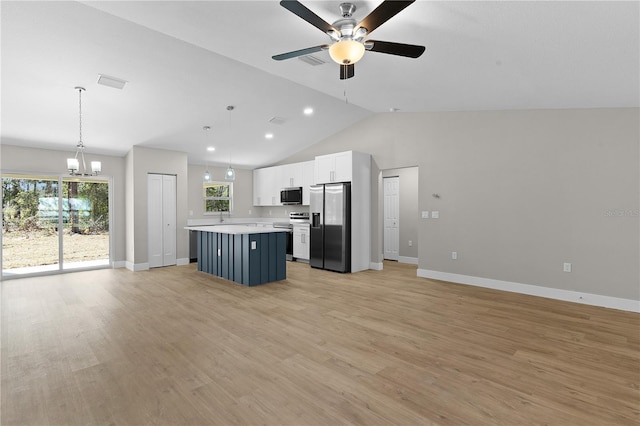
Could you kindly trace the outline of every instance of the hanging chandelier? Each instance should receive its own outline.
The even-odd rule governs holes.
[[[226,171],[225,176],[225,180],[232,181],[236,180],[235,179],[235,172],[231,165],[231,148],[232,142],[229,149],[229,165]],[[234,109],[234,106],[230,105],[226,107],[229,112],[229,127],[230,131],[229,132],[231,137],[232,132],[231,131],[231,113]]]
[[[91,173],[88,172],[86,165],[84,153],[85,147],[82,140],[82,101],[81,97],[82,91],[86,91],[84,87],[77,86],[74,90],[78,90],[79,98],[79,141],[76,148],[75,158],[67,158],[67,169],[72,176],[85,176],[98,175],[101,171],[101,161],[90,161]],[[80,158],[82,162],[82,171],[80,171]]]

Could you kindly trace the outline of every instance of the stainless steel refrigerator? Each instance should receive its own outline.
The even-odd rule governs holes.
[[[310,258],[309,262],[312,267],[340,272],[351,272],[351,183],[336,183],[334,184],[312,185],[310,189],[310,214],[311,218],[310,235]]]

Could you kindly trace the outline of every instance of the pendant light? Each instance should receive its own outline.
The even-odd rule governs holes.
[[[234,181],[235,179],[235,170],[232,168],[231,163],[231,147],[233,144],[233,142],[230,143],[229,154],[229,165],[226,171],[225,176],[225,180],[230,181]],[[232,133],[231,128],[231,113],[234,109],[234,106],[230,105],[226,107],[229,112],[229,121],[230,137]]]
[[[82,101],[81,97],[82,91],[86,91],[84,87],[77,86],[74,90],[78,90],[79,98],[79,141],[76,147],[75,158],[67,158],[67,169],[72,176],[84,176],[97,175],[101,170],[101,161],[91,161],[91,173],[88,173],[87,171],[84,153],[85,148],[82,139]],[[82,172],[80,172],[80,168],[79,155],[82,162]]]
[[[208,168],[208,164],[206,160],[205,161],[205,172],[203,176],[203,182],[207,183],[210,182],[211,182],[211,175],[209,172]],[[210,131],[211,127],[209,126],[203,126],[203,130],[206,132]]]

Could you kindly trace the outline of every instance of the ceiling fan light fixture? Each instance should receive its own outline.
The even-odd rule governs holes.
[[[330,46],[329,53],[332,59],[338,64],[345,65],[353,64],[359,61],[363,56],[365,52],[365,47],[363,43],[352,40],[342,40]]]

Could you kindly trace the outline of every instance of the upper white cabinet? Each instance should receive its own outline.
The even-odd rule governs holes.
[[[313,184],[314,164],[314,160],[305,162],[296,163],[253,170],[253,202],[254,206],[280,206],[280,192],[283,188],[294,187],[303,187],[303,205],[309,205],[309,186]]]
[[[294,163],[276,167],[280,169],[281,174],[280,178],[281,188],[294,187],[303,187],[303,170],[302,163]]]
[[[337,182],[351,182],[353,177],[353,150],[344,152],[319,156],[316,156],[315,161],[315,183],[317,184]]]
[[[255,169],[253,172],[253,204],[256,206],[269,206],[280,205],[280,196],[279,192],[281,188],[280,175],[276,169],[272,167],[272,168]]]
[[[310,186],[314,184],[314,180],[315,160],[305,162],[301,163],[302,167],[302,177],[303,199],[303,205],[309,205],[310,199],[310,192],[309,190]]]
[[[325,155],[315,157],[314,177],[314,184],[320,184],[338,182],[354,182],[360,170],[370,170],[370,155],[354,151],[343,152]]]

